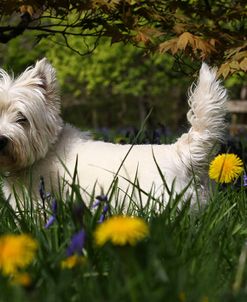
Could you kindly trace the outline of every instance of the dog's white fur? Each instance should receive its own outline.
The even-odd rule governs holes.
[[[4,71],[0,70],[0,168],[6,175],[3,188],[6,198],[12,195],[11,202],[14,207],[13,189],[20,194],[23,185],[29,189],[31,187],[33,198],[38,200],[38,191],[40,176],[44,177],[47,191],[59,191],[59,185],[64,179],[71,183],[77,157],[78,157],[77,173],[85,202],[89,202],[89,196],[84,192],[99,194],[106,193],[112,182],[116,172],[118,171],[119,198],[122,198],[127,191],[131,195],[131,183],[138,179],[138,185],[146,192],[152,191],[152,196],[161,197],[165,203],[169,198],[155,161],[156,160],[169,188],[174,184],[175,192],[178,193],[185,188],[193,177],[202,178],[205,173],[211,152],[215,144],[223,138],[225,127],[226,99],[226,91],[216,79],[216,71],[210,68],[203,62],[197,85],[191,90],[189,100],[190,109],[187,116],[191,126],[188,133],[182,135],[173,145],[134,145],[130,151],[131,146],[114,144],[91,140],[86,134],[68,124],[64,124],[60,116],[60,98],[55,71],[47,60],[43,59],[27,69],[15,80]],[[193,195],[195,188],[191,184],[186,196]],[[123,160],[128,152],[129,152],[119,171],[118,170]],[[32,176],[30,183],[30,172]]]

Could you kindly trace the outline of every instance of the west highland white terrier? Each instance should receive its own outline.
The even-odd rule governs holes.
[[[123,199],[126,194],[130,194],[136,203],[140,199],[140,195],[133,197],[133,186],[140,187],[142,191],[142,204],[146,202],[150,193],[165,204],[169,198],[169,189],[173,188],[174,194],[179,193],[190,183],[193,178],[202,179],[207,171],[208,163],[213,156],[212,151],[216,143],[223,139],[225,128],[226,100],[226,91],[216,79],[216,71],[203,63],[201,68],[197,85],[191,89],[188,102],[190,107],[187,117],[191,126],[188,132],[182,135],[175,143],[168,145],[124,145],[108,143],[93,140],[85,133],[64,122],[60,116],[60,95],[56,78],[56,71],[45,58],[36,63],[34,67],[27,68],[20,76],[15,79],[8,75],[4,70],[0,70],[0,168],[5,175],[3,189],[5,196],[15,208],[14,192],[21,197],[24,187],[31,191],[33,200],[38,202],[40,176],[44,178],[47,191],[55,193],[59,191],[60,185],[66,183],[69,188],[77,161],[77,176],[84,201],[88,204],[93,191],[95,195],[106,194],[116,176],[118,179],[115,199],[113,198],[113,206],[116,199]],[[195,201],[195,184],[191,183],[187,189],[185,196],[190,197]]]

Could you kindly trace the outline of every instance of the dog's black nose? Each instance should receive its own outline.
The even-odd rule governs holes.
[[[8,142],[8,141],[7,137],[3,136],[0,135],[0,151],[2,151],[6,146]]]

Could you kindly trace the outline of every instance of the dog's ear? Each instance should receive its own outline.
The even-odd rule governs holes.
[[[53,98],[54,96],[59,94],[57,81],[56,76],[56,72],[55,70],[46,58],[42,58],[44,59],[37,61],[34,67],[28,67],[15,81],[16,85],[26,86],[27,87],[34,86],[38,87],[42,89],[42,93],[47,97],[45,98]]]
[[[38,77],[41,81],[41,86],[45,91],[50,92],[57,90],[56,70],[55,72],[55,70],[46,58],[42,58],[44,59],[37,61],[32,71],[32,75],[35,77]]]

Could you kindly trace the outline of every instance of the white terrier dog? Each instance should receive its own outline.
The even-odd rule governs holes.
[[[3,189],[6,197],[10,199],[11,204],[15,206],[14,192],[21,195],[23,191],[23,186],[32,192],[33,200],[38,200],[38,192],[40,177],[44,177],[47,191],[57,193],[62,182],[71,183],[77,159],[77,174],[84,200],[88,204],[92,191],[96,195],[106,193],[117,173],[118,179],[118,199],[123,199],[125,194],[131,195],[134,183],[143,190],[143,204],[147,198],[144,192],[150,193],[164,203],[168,201],[169,195],[168,191],[164,185],[164,178],[169,189],[173,186],[175,193],[180,193],[190,182],[193,177],[200,179],[207,171],[207,167],[214,145],[223,138],[225,128],[226,98],[226,91],[220,85],[216,78],[216,71],[209,68],[206,64],[202,64],[199,79],[197,84],[190,94],[189,101],[190,109],[187,116],[191,126],[188,133],[182,135],[173,145],[120,145],[91,140],[87,134],[63,122],[60,116],[60,98],[55,71],[46,59],[37,62],[35,66],[27,68],[18,78],[14,79],[3,70],[0,71],[0,168],[5,174]],[[195,187],[192,183],[187,190],[186,197],[195,196]]]

